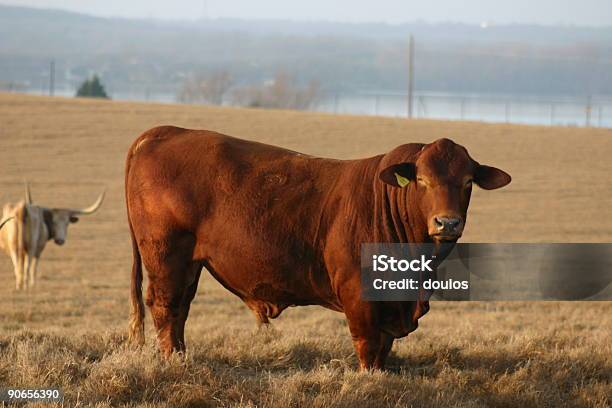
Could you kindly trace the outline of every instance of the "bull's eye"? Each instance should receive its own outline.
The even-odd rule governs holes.
[[[421,177],[417,177],[417,183],[423,186],[427,186],[427,182],[422,178]]]

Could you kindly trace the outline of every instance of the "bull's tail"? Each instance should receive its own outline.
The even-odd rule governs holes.
[[[131,236],[133,253],[133,261],[131,277],[131,290],[130,294],[131,302],[131,311],[128,336],[129,343],[143,345],[145,341],[144,328],[144,320],[145,314],[142,293],[142,283],[143,279],[142,266],[142,260],[130,217],[130,209],[128,195],[128,181],[133,146],[129,151],[126,163],[125,186],[126,201],[128,221]]]
[[[16,222],[15,226],[14,247],[15,254],[14,256],[16,280],[16,290],[27,289],[29,278],[25,269],[25,259],[27,255],[27,249],[31,241],[29,238],[30,223],[28,210],[25,204],[21,203],[16,208],[14,215]]]
[[[142,282],[143,278],[142,271],[142,262],[140,253],[134,236],[132,232],[133,260],[131,279],[131,313],[130,318],[128,338],[131,343],[141,345],[145,343],[144,328],[144,306],[142,294]]]

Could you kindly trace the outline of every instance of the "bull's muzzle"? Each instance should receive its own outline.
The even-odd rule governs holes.
[[[55,244],[58,244],[56,245],[62,246],[65,242],[65,240],[63,239],[54,239]]]
[[[432,217],[429,223],[429,235],[434,238],[440,240],[449,241],[458,239],[462,234],[464,226],[463,218],[459,216],[438,215]]]

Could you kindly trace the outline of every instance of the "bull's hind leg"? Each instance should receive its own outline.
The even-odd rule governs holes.
[[[15,287],[18,291],[26,288],[26,277],[24,271],[24,258],[21,254],[17,254],[15,250],[15,253],[11,253],[11,259],[13,263],[14,267],[15,278],[16,282]]]
[[[188,284],[184,291],[180,310],[179,319],[177,323],[178,339],[181,346],[181,350],[185,349],[184,329],[189,312],[191,303],[196,294],[201,273],[202,267],[201,263],[193,263],[190,268],[188,278],[193,281]]]
[[[193,276],[190,276],[194,270],[192,263],[194,240],[190,234],[166,239],[151,239],[143,240],[140,244],[144,264],[148,272],[149,282],[147,292],[146,303],[150,310],[157,334],[160,349],[164,355],[168,356],[174,351],[183,351],[185,347],[183,333],[186,316],[184,302],[192,286]]]

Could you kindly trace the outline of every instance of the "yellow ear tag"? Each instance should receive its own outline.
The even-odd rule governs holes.
[[[402,188],[409,184],[410,182],[410,180],[404,177],[397,173],[394,173],[395,176],[397,181],[398,185]]]

